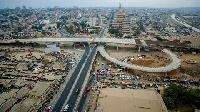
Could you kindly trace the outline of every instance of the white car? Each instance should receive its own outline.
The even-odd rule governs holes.
[[[69,108],[69,104],[66,104],[64,108],[64,112],[67,112]]]

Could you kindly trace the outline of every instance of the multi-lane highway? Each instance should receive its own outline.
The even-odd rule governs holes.
[[[87,43],[84,43],[85,47],[85,52],[79,63],[76,68],[70,79],[57,102],[53,110],[51,111],[56,112],[60,112],[62,109],[70,92],[72,88],[72,86],[75,86],[72,91],[71,97],[70,95],[69,97],[69,101],[68,99],[67,103],[69,106],[68,111],[70,112],[75,111],[77,110],[74,110],[75,105],[77,101],[78,96],[79,96],[76,92],[77,89],[81,90],[81,89],[85,90],[85,88],[82,88],[82,86],[84,82],[89,69],[95,55],[96,49],[97,49],[97,45],[94,46],[91,52],[90,53],[90,49]],[[99,37],[102,37],[104,35],[105,31],[108,27],[110,23],[110,19],[108,23],[104,28],[103,28],[101,32]],[[78,109],[80,112],[83,107],[82,105],[85,103],[85,99],[82,98],[79,104]],[[59,30],[59,31],[62,35],[67,33],[62,30],[62,26]],[[77,82],[75,83],[74,83],[79,73],[80,72],[80,76]],[[91,83],[86,84],[89,85],[91,85]],[[89,55],[87,59],[87,56],[89,54],[91,55]],[[80,71],[81,69],[82,68],[83,68],[82,71]],[[84,68],[83,66],[84,64]]]
[[[80,100],[79,104],[77,108],[77,110],[78,112],[82,112],[84,110],[82,110],[86,101],[86,100],[87,99],[82,97]],[[105,29],[106,31],[109,26],[111,22],[111,16],[113,15],[111,15],[109,20],[107,24],[106,23],[106,27],[105,25],[104,27],[101,31],[99,36],[102,40],[103,35],[108,32],[105,32]],[[94,77],[95,76],[91,77],[90,81],[87,83],[87,87],[91,87],[92,86],[92,82],[94,78]],[[92,49],[95,51],[91,51],[95,53],[96,51],[96,47],[98,46],[94,45],[96,46]],[[92,52],[90,56],[93,55],[94,55]],[[86,93],[88,97],[88,95],[90,93]],[[84,90],[86,91],[85,87]],[[96,44],[98,45],[97,42]],[[90,66],[89,64],[88,67]],[[92,57],[93,59],[93,56]]]
[[[82,112],[83,110],[84,104],[86,104],[86,100],[88,99],[85,98],[81,98],[79,105],[77,109],[79,112]],[[93,79],[94,81],[95,76],[93,76],[89,79],[91,80],[87,83],[86,89],[85,87],[85,91],[87,91],[87,87],[91,87],[92,85]],[[86,95],[89,96],[90,92],[87,92]]]
[[[100,33],[99,37],[102,38],[105,33],[105,29],[106,31],[110,25],[111,21],[112,13],[111,13],[110,17],[106,25],[107,26],[103,26],[105,27],[100,31]]]
[[[78,97],[77,93],[76,95],[76,90],[79,89],[85,89],[83,88],[82,87],[83,83],[85,80],[86,76],[91,64],[92,64],[93,58],[95,54],[97,47],[96,45],[92,50],[92,53],[91,51],[90,55],[87,60],[84,67],[78,80],[73,91],[71,96],[70,97],[69,101],[66,103],[70,105],[69,110],[69,112],[72,112],[73,110]]]
[[[65,103],[66,100],[68,95],[69,95],[70,90],[72,89],[73,83],[73,81],[74,83],[76,79],[80,71],[80,70],[85,62],[86,59],[88,54],[89,54],[90,50],[90,49],[87,43],[83,43],[85,46],[85,52],[82,57],[79,63],[76,68],[67,84],[62,93],[55,106],[52,111],[53,112],[60,112],[62,108],[64,103]],[[95,49],[96,51],[96,48]]]

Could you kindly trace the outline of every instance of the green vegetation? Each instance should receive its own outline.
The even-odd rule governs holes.
[[[145,32],[145,29],[143,25],[143,23],[140,19],[140,22],[137,22],[138,27],[139,25],[138,29],[144,32]]]
[[[82,29],[85,29],[87,26],[88,25],[82,22],[80,24],[82,27]]]
[[[67,16],[61,16],[61,19],[65,21],[69,19],[68,18]]]
[[[189,41],[183,41],[183,43],[190,44],[192,43]]]
[[[170,84],[168,88],[164,89],[163,99],[167,108],[171,110],[178,109],[180,110],[183,106],[187,105],[192,106],[193,110],[194,109],[194,105],[196,102],[200,102],[200,90],[196,89],[191,89],[193,88],[186,89],[179,85],[174,84]],[[192,109],[190,108],[189,108],[190,110]]]
[[[139,22],[137,22],[138,27],[137,28],[133,28],[134,31],[137,36],[141,34],[141,32],[145,32],[145,27],[144,29],[143,22],[141,21]]]
[[[138,35],[141,33],[140,29],[138,27],[135,31],[135,34]]]
[[[42,27],[46,25],[47,24],[40,24],[38,27],[39,30],[42,30]]]
[[[33,25],[32,24],[32,29],[38,29],[38,27]]]
[[[12,20],[17,20],[18,22],[19,18],[14,16],[10,16],[8,17]]]
[[[68,27],[67,25],[65,28],[66,32],[71,33],[69,34],[74,34],[74,28],[71,24],[71,26]]]
[[[50,32],[43,32],[45,31],[41,32],[41,34],[46,35],[46,34],[50,35]]]
[[[109,32],[112,34],[119,33],[119,29],[109,29]]]
[[[95,29],[95,30],[90,31],[90,34],[97,34],[101,31],[99,29]]]
[[[127,36],[123,37],[129,39],[133,37],[129,35]]]
[[[170,40],[164,39],[162,38],[157,35],[153,38],[155,38],[160,41],[168,41]]]
[[[42,27],[46,25],[47,24],[39,24],[41,25],[37,26],[32,25],[32,29],[36,29],[39,30],[37,29],[42,30]]]
[[[109,31],[111,34],[115,34],[116,37],[121,37],[119,38],[123,37],[123,35],[120,31],[119,33],[119,29],[109,29]]]
[[[57,26],[58,29],[62,23],[63,22],[56,22]]]
[[[72,23],[76,26],[78,26],[80,25],[76,22],[74,22]]]

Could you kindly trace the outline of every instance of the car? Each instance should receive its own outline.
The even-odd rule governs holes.
[[[79,89],[77,89],[76,92],[77,95],[79,93]]]
[[[87,92],[89,92],[91,88],[89,86],[87,89]]]
[[[70,106],[68,105],[70,104],[66,104],[64,108],[64,112],[67,112]]]
[[[118,69],[117,72],[124,71],[122,69]]]
[[[83,95],[84,99],[87,95],[85,94]]]

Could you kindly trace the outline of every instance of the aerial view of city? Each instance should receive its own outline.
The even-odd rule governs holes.
[[[200,112],[200,0],[95,0],[10,0],[1,0],[0,9],[0,112]]]

